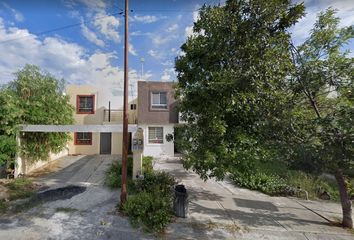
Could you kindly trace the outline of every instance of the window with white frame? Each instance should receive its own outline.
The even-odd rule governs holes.
[[[163,127],[149,127],[148,130],[148,142],[154,144],[162,144],[163,142]]]
[[[167,93],[165,92],[152,92],[151,95],[151,108],[154,109],[167,109]]]

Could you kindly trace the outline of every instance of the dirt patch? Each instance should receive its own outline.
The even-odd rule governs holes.
[[[55,172],[59,170],[60,168],[59,162],[57,161],[53,161],[48,163],[47,164],[40,168],[35,170],[27,175],[30,177],[38,177],[47,175],[53,172]]]

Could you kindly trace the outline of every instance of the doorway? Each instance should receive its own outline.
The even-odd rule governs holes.
[[[111,145],[112,137],[112,133],[103,132],[101,133],[100,134],[100,154],[111,154]]]

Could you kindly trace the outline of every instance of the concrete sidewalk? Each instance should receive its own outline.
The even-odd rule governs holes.
[[[229,181],[217,182],[213,180],[203,181],[195,173],[185,171],[180,162],[176,159],[161,159],[155,162],[154,169],[163,170],[169,172],[177,178],[181,183],[185,184],[189,192],[189,216],[185,219],[177,219],[175,223],[171,224],[166,235],[166,239],[267,239],[271,240],[284,239],[309,240],[315,239],[328,240],[345,240],[354,239],[354,235],[343,229],[338,227],[332,226],[324,219],[313,212],[302,206],[302,204],[306,204],[310,207],[326,206],[320,209],[330,209],[334,203],[320,203],[312,201],[303,201],[306,203],[299,204],[297,200],[283,197],[272,197],[258,192],[236,187]],[[337,212],[337,207],[330,211]]]

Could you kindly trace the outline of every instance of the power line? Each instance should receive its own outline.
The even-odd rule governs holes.
[[[76,23],[63,26],[47,30],[41,32],[33,33],[31,34],[37,35],[41,35],[54,32],[71,28],[79,26],[83,24],[87,23],[100,19],[107,18],[112,16],[121,15],[124,13],[122,12],[117,12],[110,15],[98,17],[94,18],[90,20],[82,21],[80,23]],[[26,35],[28,36],[24,36],[16,38],[9,39],[4,41],[0,41],[0,44],[11,42],[26,38],[32,36],[30,35]]]
[[[83,24],[91,22],[100,19],[107,18],[113,16],[121,15],[124,16],[123,14],[123,10],[119,7],[120,12],[116,12],[106,16],[97,17],[90,20],[83,21],[76,23],[71,24],[62,26],[60,27],[50,29],[32,34],[37,35],[42,35],[50,33],[67,29],[79,26]],[[193,12],[199,10],[197,9],[181,9],[177,10],[169,9],[155,9],[147,10],[141,9],[137,9],[135,10],[130,10],[130,12],[181,12]],[[19,38],[14,38],[2,41],[0,41],[0,44],[8,43],[29,37],[31,37],[31,35],[26,35],[28,36],[17,37]],[[208,2],[207,4],[213,5],[209,3],[213,0]],[[0,30],[5,29],[4,27],[0,29]]]

